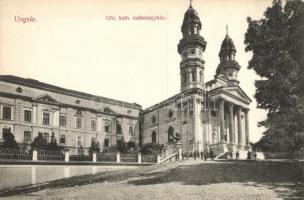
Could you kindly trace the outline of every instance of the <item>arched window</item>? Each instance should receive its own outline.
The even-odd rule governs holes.
[[[116,124],[116,133],[118,134],[122,134],[121,124],[120,126],[120,124]]]
[[[173,117],[173,111],[171,109],[168,114],[168,117],[171,118]]]
[[[152,124],[155,124],[156,122],[156,117],[154,116],[152,116]]]
[[[168,143],[173,143],[174,139],[174,134],[173,136],[174,131],[173,127],[169,127],[168,132]]]
[[[133,126],[129,126],[129,135],[133,136],[134,134]]]
[[[153,131],[151,136],[152,142],[152,143],[156,143],[156,133],[157,132]]]

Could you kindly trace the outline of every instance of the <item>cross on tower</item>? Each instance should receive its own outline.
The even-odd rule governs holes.
[[[226,25],[226,35],[228,35],[228,25]]]

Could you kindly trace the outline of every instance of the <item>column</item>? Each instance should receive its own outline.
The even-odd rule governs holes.
[[[211,114],[211,110],[210,105],[207,111],[208,119],[208,125],[207,129],[208,135],[208,140],[209,144],[213,144],[213,137],[212,130],[212,126],[211,122],[212,124]]]
[[[234,120],[233,109],[233,105],[231,102],[229,105],[229,129],[230,143],[235,143],[234,130]]]
[[[224,136],[224,126],[225,128],[224,119],[224,102],[225,101],[221,100],[219,102],[219,112],[220,128],[220,142],[225,143]]]
[[[241,110],[240,106],[237,110],[237,115],[238,131],[238,144],[241,145],[242,145],[243,137],[242,133],[242,129],[241,114]]]
[[[249,110],[246,110],[244,111],[245,115],[245,134],[246,142],[246,146],[248,146],[250,141],[249,140],[249,113],[248,115]]]

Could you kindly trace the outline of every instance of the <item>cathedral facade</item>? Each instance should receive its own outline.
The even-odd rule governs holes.
[[[251,100],[241,88],[237,76],[241,67],[235,59],[236,49],[232,40],[227,33],[222,43],[219,53],[219,63],[213,80],[205,82],[204,77],[204,67],[205,61],[203,56],[207,43],[201,35],[201,29],[202,25],[199,17],[195,9],[190,5],[184,16],[181,31],[183,36],[178,45],[178,52],[181,56],[180,71],[181,90],[179,94],[174,95],[166,100],[148,108],[142,111],[143,123],[143,131],[142,135],[143,143],[155,142],[161,144],[169,145],[177,142],[181,143],[183,152],[208,151],[211,149],[217,154],[223,153],[229,151],[234,151],[247,150],[249,146],[249,121],[248,117],[249,107]]]

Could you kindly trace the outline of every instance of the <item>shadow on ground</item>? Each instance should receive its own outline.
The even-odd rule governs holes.
[[[266,187],[275,191],[279,194],[279,196],[286,199],[291,198],[300,199],[304,198],[304,191],[303,179],[304,173],[302,164],[298,162],[275,162],[235,161],[233,162],[220,162],[206,163],[195,165],[183,165],[169,171],[159,173],[152,177],[143,176],[141,179],[128,181],[129,184],[140,185],[148,185],[165,183],[176,182],[186,185],[204,185],[222,183],[231,183],[235,182],[243,184],[245,186]]]

